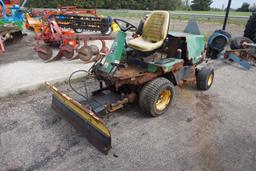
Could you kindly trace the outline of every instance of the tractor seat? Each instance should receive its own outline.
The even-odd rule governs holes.
[[[169,12],[165,11],[155,11],[150,14],[150,15],[144,24],[142,36],[136,38],[129,41],[128,44],[129,47],[143,52],[147,52],[152,51],[159,48],[163,45],[164,41],[165,40],[168,33],[169,27]]]

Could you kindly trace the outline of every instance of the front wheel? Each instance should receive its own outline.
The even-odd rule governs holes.
[[[205,68],[207,67],[203,68],[197,71],[196,77],[197,81],[197,88],[200,90],[207,90],[212,86],[214,78],[214,69],[212,68]]]
[[[144,86],[141,91],[139,97],[139,105],[141,109],[144,113],[149,114],[154,117],[159,116],[163,114],[167,111],[171,104],[173,99],[174,93],[174,86],[168,79],[161,77],[153,80],[145,85]]]

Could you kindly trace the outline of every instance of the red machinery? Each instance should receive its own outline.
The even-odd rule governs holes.
[[[102,36],[101,34],[85,35],[77,34],[71,30],[64,30],[59,27],[55,19],[49,19],[47,25],[43,26],[43,30],[41,34],[36,36],[37,43],[35,49],[38,52],[38,56],[45,61],[48,62],[55,60],[60,60],[63,56],[70,60],[77,59],[79,58],[85,62],[89,62],[92,58],[92,57],[96,55],[96,59],[99,58],[100,53],[104,53],[104,54],[108,52],[108,48],[106,46],[105,40],[111,40],[115,38],[112,36]],[[102,44],[102,47],[100,51],[96,46],[88,46],[87,42],[90,40],[100,40]],[[53,46],[57,45],[59,47],[59,51],[57,55],[53,57]],[[41,42],[44,42],[43,46]]]
[[[68,6],[66,7],[62,7],[58,10],[54,11],[45,11],[44,14],[43,21],[43,25],[46,21],[47,24],[48,19],[54,18],[59,26],[62,28],[66,28],[74,30],[76,33],[80,33],[84,31],[87,31],[100,32],[104,35],[109,35],[112,31],[111,25],[112,23],[112,18],[110,17],[101,17],[97,16],[96,11],[95,9],[81,9],[77,8],[74,6]]]
[[[83,34],[75,34],[77,33],[81,33],[84,31],[100,31],[104,35],[109,34],[113,31],[111,27],[112,19],[109,17],[101,17],[97,16],[95,9],[80,9],[74,6],[66,6],[54,11],[43,11],[42,28],[42,32],[36,36],[37,44],[35,48],[40,58],[47,62],[61,59],[63,56],[70,60],[77,59],[79,58],[87,63],[93,56],[99,57],[100,52],[105,54],[108,50],[104,40],[110,40],[115,38],[108,36],[103,36],[100,34],[87,35]],[[87,43],[90,40],[100,40],[102,44],[102,47],[100,51],[96,46],[88,46]],[[56,46],[60,49],[56,56],[53,55],[53,47],[57,47]]]
[[[89,15],[96,16],[97,18],[97,14],[95,9],[80,9],[75,6],[64,6],[62,7],[57,10],[44,10],[44,15],[43,20],[46,21],[52,16],[55,15]]]

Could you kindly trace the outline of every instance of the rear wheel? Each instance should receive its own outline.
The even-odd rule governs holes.
[[[246,37],[237,37],[233,39],[232,39],[230,43],[230,48],[234,50],[237,49],[241,49],[243,45],[244,42],[249,43],[253,43],[253,41]]]
[[[173,99],[174,93],[174,86],[168,79],[160,77],[160,78],[155,79],[145,85],[142,89],[140,93],[139,100],[139,105],[142,111],[155,117],[161,115],[167,111],[171,104]]]
[[[197,80],[197,88],[200,90],[207,90],[212,86],[214,79],[214,69],[212,68],[203,68],[199,70],[198,71],[196,76]]]

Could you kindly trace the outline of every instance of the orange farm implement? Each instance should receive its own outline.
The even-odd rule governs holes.
[[[108,52],[108,48],[107,48],[105,40],[112,40],[115,38],[112,36],[104,36],[100,34],[94,34],[90,35],[82,34],[77,34],[72,30],[65,30],[59,27],[55,19],[51,19],[48,21],[48,25],[43,27],[42,33],[36,36],[37,43],[35,49],[38,53],[38,56],[43,60],[47,62],[56,60],[60,60],[63,56],[69,60],[79,59],[79,58],[85,62],[90,62],[93,56],[99,57],[100,53],[104,54]],[[100,40],[102,44],[100,51],[97,46],[88,46],[87,42],[90,40]],[[59,51],[56,56],[53,56],[53,46],[58,47]]]

